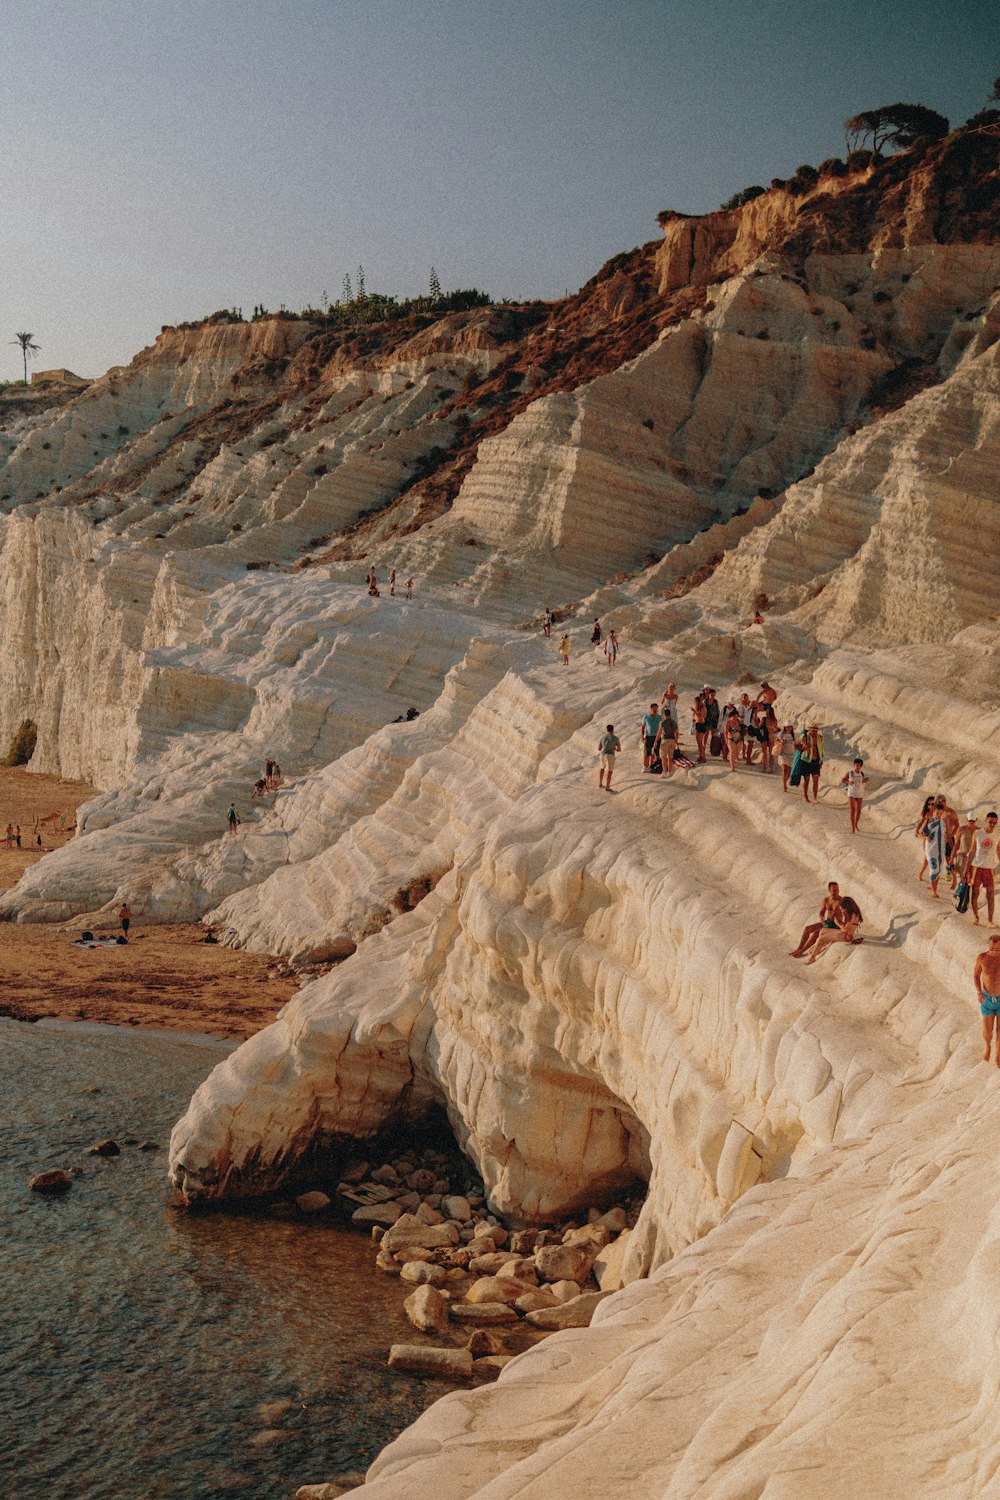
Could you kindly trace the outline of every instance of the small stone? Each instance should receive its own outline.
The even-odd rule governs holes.
[[[383,1240],[385,1249],[395,1251],[405,1245],[415,1244],[427,1248],[451,1247],[457,1243],[458,1232],[454,1225],[446,1223],[439,1225],[425,1225],[413,1214],[402,1214],[399,1218],[388,1230]]]
[[[438,1253],[436,1250],[417,1245],[406,1244],[393,1253],[400,1266],[410,1261],[415,1262],[419,1261],[427,1263],[436,1262]]]
[[[434,1183],[436,1179],[434,1173],[425,1168],[421,1167],[410,1173],[406,1180],[409,1187],[416,1192],[420,1194],[433,1190]]]
[[[388,1165],[383,1165],[373,1171],[370,1175],[373,1182],[387,1186],[397,1186],[399,1183],[399,1175],[395,1169]]]
[[[465,1345],[474,1358],[485,1355],[506,1353],[503,1337],[499,1334],[488,1329],[475,1329],[470,1336]]]
[[[599,1217],[598,1222],[604,1225],[615,1234],[620,1233],[626,1226],[628,1217],[625,1209],[619,1206],[615,1206]]]
[[[502,1248],[506,1244],[509,1237],[507,1230],[493,1219],[487,1220],[489,1235],[498,1249]]]
[[[448,1326],[449,1318],[449,1303],[434,1286],[426,1285],[419,1287],[405,1298],[403,1306],[409,1320],[418,1330],[427,1333],[443,1333]]]
[[[423,1195],[423,1203],[428,1207],[439,1211],[442,1200],[442,1195],[436,1192],[432,1192]]]
[[[601,1251],[595,1260],[593,1268],[593,1274],[601,1291],[613,1291],[621,1289],[626,1283],[623,1272],[626,1258],[629,1248],[632,1231],[625,1228],[615,1240]]]
[[[380,1249],[376,1257],[375,1263],[376,1269],[386,1274],[399,1276],[401,1273],[401,1268],[399,1264],[391,1254],[385,1251]]]
[[[459,1301],[452,1303],[449,1310],[451,1318],[458,1322],[473,1322],[487,1326],[496,1324],[515,1323],[519,1321],[519,1315],[512,1307],[503,1302],[472,1303]]]
[[[384,1226],[373,1225],[371,1229],[371,1239],[373,1243],[378,1244],[384,1236],[385,1230]]]
[[[471,1251],[466,1247],[462,1247],[442,1252],[442,1263],[447,1266],[464,1268],[469,1265],[472,1258]]]
[[[578,1283],[572,1280],[566,1279],[550,1284],[547,1288],[551,1293],[558,1303],[562,1304],[573,1300],[580,1295],[580,1287]]]
[[[460,1223],[469,1223],[472,1218],[472,1209],[467,1198],[462,1195],[449,1195],[443,1196],[441,1206],[443,1215]]]
[[[471,1379],[473,1361],[468,1349],[444,1348],[398,1344],[391,1347],[388,1362],[389,1368],[406,1372],[450,1379]]]
[[[287,1398],[261,1402],[255,1410],[255,1419],[271,1428],[275,1427],[296,1405],[294,1400]]]
[[[395,1202],[390,1202],[365,1205],[354,1210],[351,1216],[352,1223],[364,1227],[372,1225],[377,1225],[387,1229],[394,1225],[402,1215],[402,1211]]]
[[[73,1179],[68,1172],[62,1169],[51,1169],[38,1174],[32,1178],[28,1185],[29,1190],[43,1194],[52,1196],[64,1194],[71,1188]]]
[[[470,1270],[480,1275],[496,1275],[506,1265],[521,1259],[511,1252],[501,1251],[493,1251],[480,1255],[470,1257],[468,1264]],[[535,1264],[531,1261],[532,1270]]]
[[[560,1305],[549,1289],[538,1289],[526,1292],[518,1298],[514,1305],[519,1312],[526,1314],[541,1309],[545,1309]]]
[[[585,1225],[579,1228],[566,1232],[563,1237],[563,1244],[580,1246],[586,1250],[592,1248],[595,1252],[604,1248],[609,1242],[611,1238],[611,1231],[604,1225],[597,1223]]]
[[[435,1179],[432,1190],[435,1194],[446,1195],[450,1192],[450,1182],[448,1178],[440,1177]]]
[[[286,1430],[278,1428],[268,1428],[255,1433],[249,1439],[250,1446],[254,1448],[266,1448],[274,1446],[286,1439],[289,1435]]]
[[[352,1185],[362,1182],[369,1173],[371,1164],[366,1161],[361,1161],[353,1164],[345,1169],[341,1175],[341,1182]]]
[[[120,1155],[121,1151],[117,1142],[111,1138],[104,1138],[96,1143],[88,1149],[88,1154],[95,1154],[104,1157],[114,1157]]]
[[[419,1193],[413,1192],[409,1192],[399,1195],[395,1200],[396,1202],[403,1211],[409,1213],[415,1213],[422,1205],[422,1199]]]
[[[312,1190],[299,1195],[296,1200],[299,1210],[305,1213],[315,1213],[323,1211],[329,1208],[332,1201],[326,1193],[318,1190]]]
[[[594,1312],[599,1304],[610,1293],[598,1292],[582,1294],[558,1307],[531,1312],[526,1315],[526,1321],[535,1327],[548,1331],[589,1326]]]
[[[475,1359],[473,1363],[473,1371],[475,1376],[491,1379],[496,1379],[504,1368],[514,1356],[506,1353],[502,1354],[491,1354]]]
[[[514,1232],[510,1238],[510,1250],[521,1256],[533,1254],[539,1238],[539,1231],[532,1229],[523,1229]]]
[[[568,1279],[582,1283],[588,1279],[593,1261],[595,1252],[589,1252],[578,1246],[560,1245],[552,1245],[536,1250],[534,1260],[540,1279],[551,1282],[555,1282]]]
[[[495,1254],[497,1249],[495,1242],[492,1238],[488,1238],[482,1235],[474,1235],[468,1242],[470,1251],[473,1257],[488,1254]]]
[[[417,1217],[424,1223],[430,1225],[440,1224],[444,1222],[444,1216],[434,1208],[428,1206],[425,1202],[421,1202],[415,1211]]]
[[[537,1273],[533,1259],[522,1257],[513,1257],[501,1266],[494,1274],[500,1279],[511,1279],[520,1281],[530,1285],[537,1285]],[[498,1252],[499,1255],[507,1252]]]
[[[468,1301],[474,1303],[502,1303],[513,1304],[525,1289],[512,1281],[490,1276],[478,1279],[472,1285],[466,1295]]]
[[[447,1278],[447,1273],[442,1267],[419,1260],[410,1260],[403,1264],[399,1272],[401,1280],[417,1286],[427,1284],[437,1287],[443,1285]]]

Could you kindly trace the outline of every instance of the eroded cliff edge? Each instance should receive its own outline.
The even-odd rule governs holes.
[[[885,180],[836,181],[797,204],[779,190],[740,213],[684,222],[549,313],[480,309],[365,349],[329,348],[321,330],[283,323],[178,331],[47,422],[7,434],[3,611],[23,669],[3,686],[1,734],[35,717],[39,766],[92,775],[112,789],[86,811],[82,837],[23,881],[3,909],[17,919],[91,912],[128,896],[153,916],[206,915],[234,940],[310,965],[340,961],[211,1076],[174,1132],[171,1171],[190,1197],[264,1191],[293,1176],[303,1159],[441,1100],[501,1211],[545,1218],[641,1175],[650,1185],[629,1272],[655,1274],[604,1305],[594,1328],[517,1361],[494,1391],[442,1402],[376,1465],[374,1495],[597,1493],[639,1486],[621,1453],[642,1452],[643,1486],[758,1494],[764,1477],[811,1494],[802,1466],[833,1446],[850,1451],[815,1483],[854,1495],[887,1467],[906,1431],[909,1493],[926,1491],[937,1424],[896,1398],[888,1378],[938,1363],[967,1414],[987,1384],[991,1333],[977,1294],[995,1235],[981,1185],[993,1103],[971,1066],[969,979],[975,935],[913,894],[912,809],[930,789],[982,810],[997,790],[996,464],[1000,445],[996,234],[996,159],[961,134]],[[597,793],[592,746],[609,718],[634,742],[641,710],[673,678],[686,694],[711,680],[725,699],[746,676],[776,682],[783,714],[824,723],[831,765],[860,748],[876,781],[863,840],[850,845],[837,799],[809,809],[759,775],[693,770],[668,785],[642,776],[628,743],[614,799]],[[861,901],[871,942],[803,972],[785,954],[830,877]],[[289,780],[233,841],[219,839],[221,812],[273,750]],[[578,657],[565,672],[527,620],[547,604],[567,607]],[[952,1460],[935,1493],[970,1494],[993,1443],[985,1419],[976,1422],[976,1464]],[[618,628],[625,649],[613,674],[582,651],[593,615]],[[368,566],[417,579],[416,597],[369,600],[361,584]],[[975,194],[955,204],[956,156],[975,165]],[[741,629],[762,593],[770,603],[763,628]],[[391,723],[412,702],[419,720]]]

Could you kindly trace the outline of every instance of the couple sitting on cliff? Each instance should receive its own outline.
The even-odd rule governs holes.
[[[858,904],[850,897],[841,895],[838,883],[833,881],[828,884],[828,892],[821,905],[818,922],[808,925],[804,928],[796,949],[791,951],[790,956],[801,958],[809,951],[808,963],[813,963],[828,948],[838,942],[860,944],[864,939],[858,935],[858,929],[864,920]]]

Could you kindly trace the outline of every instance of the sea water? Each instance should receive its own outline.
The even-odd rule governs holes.
[[[11,1500],[204,1500],[227,1496],[284,1500],[300,1485],[366,1467],[378,1450],[443,1390],[440,1384],[391,1376],[385,1366],[389,1345],[411,1335],[397,1281],[378,1276],[366,1238],[321,1221],[191,1212],[172,1206],[165,1176],[169,1133],[193,1091],[229,1048],[227,1044],[107,1027],[0,1021],[0,1497]],[[29,1178],[47,1167],[84,1168],[67,1195],[55,1199],[26,1191]],[[120,1157],[88,1155],[88,1147],[108,1135],[122,1144]]]

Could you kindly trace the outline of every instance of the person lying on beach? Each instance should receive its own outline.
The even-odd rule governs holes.
[[[836,919],[836,930],[825,929],[818,935],[812,952],[806,962],[811,965],[834,943],[860,944],[864,940],[857,935],[859,926],[863,923],[863,917],[859,907],[849,896],[843,896],[840,902],[840,911]]]
[[[828,883],[827,894],[823,899],[819,912],[819,921],[805,926],[796,949],[790,951],[790,956],[800,958],[814,945],[820,933],[824,930],[835,930],[837,925],[836,919],[840,911],[840,898],[839,883],[832,881]]]

